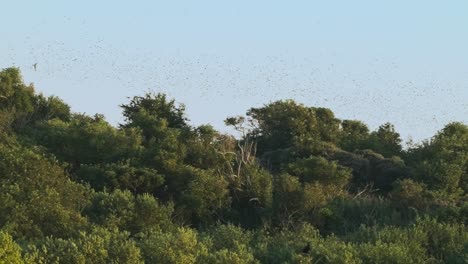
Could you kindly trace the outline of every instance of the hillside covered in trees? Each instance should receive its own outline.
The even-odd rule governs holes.
[[[468,125],[461,123],[450,123],[429,140],[403,149],[400,136],[389,122],[372,131],[359,120],[339,120],[330,109],[307,106],[288,100],[276,101],[257,108],[251,108],[244,116],[228,117],[224,122],[240,133],[240,137],[219,133],[211,125],[190,126],[183,106],[165,95],[149,93],[131,98],[121,108],[125,121],[117,127],[111,125],[99,114],[92,116],[71,112],[69,106],[59,98],[36,93],[31,85],[24,84],[18,68],[8,68],[0,71],[0,263],[341,263],[468,263],[468,231],[466,226],[468,213]]]

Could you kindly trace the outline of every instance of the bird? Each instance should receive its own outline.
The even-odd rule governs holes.
[[[33,67],[36,72],[37,68],[37,63],[34,63],[33,66]]]
[[[307,242],[307,245],[302,249],[302,253],[307,254],[309,253],[311,249],[310,244],[310,242]]]

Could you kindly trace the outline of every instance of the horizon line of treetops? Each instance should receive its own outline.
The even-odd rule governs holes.
[[[245,115],[225,118],[225,124],[239,132],[240,137],[218,132],[210,125],[190,126],[183,105],[161,93],[149,93],[131,98],[121,106],[125,121],[116,127],[108,123],[103,116],[73,113],[68,105],[59,98],[35,93],[33,86],[24,84],[18,67],[0,70],[0,263],[468,263],[468,231],[466,227],[468,212],[468,126],[460,121],[450,123],[428,140],[403,148],[400,136],[391,123],[385,123],[373,132],[360,120],[339,120],[330,109],[299,104],[292,100],[280,100],[249,109]]]

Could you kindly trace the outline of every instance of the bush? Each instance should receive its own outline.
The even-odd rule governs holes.
[[[128,233],[120,233],[116,230],[110,231],[100,228],[94,228],[89,233],[85,232],[81,232],[77,238],[71,239],[64,239],[49,237],[37,242],[35,246],[29,248],[25,258],[32,263],[121,263],[127,263],[132,264],[143,263],[140,254],[140,250],[136,247],[136,243],[128,237]]]
[[[146,263],[158,263],[177,264],[181,263],[185,264],[196,263],[198,257],[207,254],[206,246],[199,242],[197,233],[194,230],[186,228],[179,228],[173,232],[165,232],[161,230],[155,229],[146,232],[140,235],[138,241],[138,245],[140,248],[144,259]]]
[[[15,243],[10,235],[1,231],[0,232],[0,263],[11,264],[19,264],[23,263],[23,261],[21,257],[21,248]]]

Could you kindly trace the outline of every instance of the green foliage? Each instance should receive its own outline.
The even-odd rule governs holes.
[[[377,227],[366,227],[362,226],[359,230],[351,234],[346,239],[356,244],[360,255],[364,262],[365,263],[426,263],[427,259],[428,259],[426,247],[428,238],[423,229],[418,226],[413,226],[410,228],[399,228],[391,226],[387,226],[383,228]]]
[[[457,224],[439,223],[433,220],[426,220],[419,223],[428,236],[427,250],[429,254],[439,260],[441,260],[447,263],[464,263],[468,262],[468,231],[465,225],[461,224]]]
[[[195,170],[194,178],[190,184],[186,193],[184,193],[185,204],[187,207],[183,209],[188,212],[192,212],[196,218],[198,218],[201,222],[208,223],[212,221],[211,219],[213,215],[221,209],[227,207],[230,201],[228,194],[228,183],[222,176],[211,171]]]
[[[95,164],[105,162],[114,162],[136,154],[140,151],[141,137],[137,129],[116,129],[104,120],[103,116],[97,115],[90,117],[83,115],[74,115],[69,123],[58,119],[53,119],[40,124],[35,129],[32,133],[32,137],[40,144],[48,148],[60,160],[68,163],[77,168],[83,164]]]
[[[233,264],[243,264],[258,263],[250,252],[243,247],[242,247],[236,251],[231,251],[224,249],[217,251],[201,259],[199,263],[214,264],[220,263]]]
[[[232,199],[231,208],[232,222],[241,224],[245,227],[255,227],[260,226],[263,222],[267,222],[271,212],[273,186],[271,174],[253,162],[252,164],[246,164],[239,169],[239,174],[228,177],[230,185]]]
[[[180,143],[183,139],[185,134],[189,132],[189,128],[186,122],[185,111],[183,104],[177,107],[174,100],[168,100],[164,94],[157,94],[147,93],[144,97],[139,96],[133,97],[129,103],[125,105],[121,105],[126,122],[122,127],[137,129],[141,130],[143,137],[143,143],[146,148],[143,154],[144,158],[143,162],[149,166],[153,166],[159,170],[165,172],[173,171],[182,161],[186,155],[186,146]]]
[[[409,208],[414,208],[417,210],[422,210],[422,211],[426,210],[429,203],[428,198],[426,193],[426,189],[425,185],[414,181],[410,179],[405,179],[395,183],[395,186],[391,193],[391,197],[395,204],[399,205],[402,209]]]
[[[26,257],[31,263],[122,263],[133,263],[131,264],[143,263],[141,258],[140,251],[135,242],[129,238],[127,233],[121,233],[98,228],[94,228],[91,232],[81,232],[77,238],[71,239],[64,239],[49,237],[37,242],[36,245],[28,249],[29,251]]]
[[[331,162],[321,157],[316,157],[312,156],[305,159],[300,159],[294,162],[289,164],[288,168],[288,172],[293,175],[297,176],[303,182],[309,182],[307,183],[318,182],[327,185],[334,185],[338,187],[345,187],[351,177],[351,169],[338,165],[337,162]]]
[[[327,154],[330,158],[337,161],[340,165],[348,167],[352,169],[353,179],[352,177],[353,188],[364,188],[369,185],[383,192],[391,190],[393,183],[398,179],[408,177],[409,172],[405,162],[400,158],[395,156],[390,158],[385,158],[381,155],[371,150],[359,150],[353,153],[337,150],[329,150]]]
[[[257,128],[251,133],[258,141],[258,152],[260,155],[270,151],[281,149],[296,148],[301,150],[312,149],[316,149],[320,141],[320,135],[325,133],[324,128],[320,131],[315,108],[307,107],[301,104],[298,104],[291,100],[279,101],[271,103],[260,108],[251,108],[247,113],[257,124]],[[326,119],[325,112],[323,118]]]
[[[316,116],[318,127],[319,136],[322,141],[335,143],[338,141],[340,130],[339,132],[340,126],[340,120],[336,118],[334,114],[330,109],[324,108],[313,108]]]
[[[145,133],[146,138],[152,137],[145,132],[151,132],[152,123],[156,120],[165,120],[168,128],[181,128],[187,126],[187,119],[185,116],[185,109],[184,105],[177,106],[174,100],[168,100],[165,94],[160,94],[147,93],[143,96],[136,96],[131,99],[130,103],[121,106],[123,110],[123,114],[127,121],[126,127],[140,127]]]
[[[0,103],[1,108],[6,109],[14,109],[20,112],[31,113],[34,109],[33,105],[32,100],[34,94],[34,90],[32,85],[26,86],[23,82],[21,74],[18,68],[7,68],[0,72]]]
[[[302,210],[303,192],[302,186],[298,178],[287,174],[282,174],[275,177],[274,185],[273,206],[275,219],[280,225],[285,226],[290,225]]]
[[[414,257],[410,249],[403,244],[387,243],[383,243],[378,241],[374,244],[368,244],[368,243],[360,245],[360,253],[363,263],[399,263],[403,264],[408,263],[425,263],[425,259],[419,259]]]
[[[25,127],[31,120],[32,115],[34,111],[34,89],[32,85],[24,85],[21,74],[18,68],[7,68],[0,71],[0,110],[6,110],[12,113],[12,125],[14,129],[18,131]]]
[[[212,126],[208,125],[203,125],[196,128],[189,133],[185,133],[184,137],[186,138],[186,154],[185,158],[184,163],[188,164],[197,168],[208,169],[213,169],[221,167],[223,163],[223,158],[219,152],[222,147],[223,141],[224,136],[218,133]]]
[[[398,156],[401,154],[402,148],[401,143],[402,141],[399,134],[395,130],[394,125],[390,123],[386,123],[380,126],[379,126],[378,130],[371,133],[369,139],[367,143],[367,148],[374,150],[376,152],[381,154],[386,157]]]
[[[207,234],[212,240],[212,249],[215,250],[227,249],[234,250],[241,248],[241,247],[249,244],[252,238],[252,232],[246,231],[239,227],[229,224],[231,225],[219,225],[208,231]]]
[[[45,97],[41,94],[35,96],[34,101],[36,110],[33,119],[37,121],[42,121],[46,120],[57,119],[65,121],[69,121],[71,118],[71,111],[69,106],[59,98],[54,96]]]
[[[407,156],[408,162],[413,168],[414,177],[426,183],[429,189],[444,192],[448,194],[458,194],[467,192],[468,172],[468,126],[461,123],[450,123],[429,141],[423,142],[423,144],[410,150]]]
[[[204,240],[207,245],[210,253],[199,260],[200,263],[240,263],[244,264],[251,263],[258,263],[253,254],[252,248],[250,246],[250,242],[252,238],[252,233],[241,229],[241,228],[231,225],[220,225],[211,229],[203,235],[205,235]]]
[[[8,68],[0,71],[0,111],[9,111],[12,115],[12,126],[19,134],[25,129],[33,125],[37,122],[57,118],[63,120],[70,120],[70,107],[57,97],[51,96],[46,98],[42,94],[36,95],[34,93],[34,88],[32,84],[26,86],[23,82],[21,74],[18,68]]]
[[[283,225],[292,225],[293,223],[307,219],[318,225],[320,221],[318,216],[321,208],[322,208],[335,198],[345,195],[344,188],[351,177],[351,170],[345,167],[340,166],[335,162],[331,162],[321,157],[310,157],[306,159],[300,159],[293,163],[290,163],[288,167],[289,174],[284,174],[280,175],[275,178],[274,201],[274,208],[276,220]]]
[[[352,263],[361,263],[356,248],[352,245],[344,242],[333,236],[326,238],[321,237],[317,229],[308,224],[298,225],[295,229],[288,231],[277,231],[273,233],[264,232],[260,232],[255,239],[255,254],[261,263]],[[310,252],[303,252],[304,247],[309,244],[310,248]]]
[[[46,235],[67,236],[77,233],[86,224],[86,219],[81,216],[80,212],[88,203],[88,195],[89,191],[86,187],[71,181],[61,167],[55,162],[47,160],[43,155],[33,150],[11,144],[7,146],[0,144],[0,201],[0,226],[16,237],[27,238],[34,238]]]
[[[78,179],[88,183],[96,190],[102,190],[105,188],[113,190],[115,189],[128,190],[132,191],[134,193],[155,193],[160,186],[164,183],[164,176],[158,173],[156,169],[140,166],[134,166],[128,161],[120,161],[122,162],[92,165],[83,165],[74,173]]]
[[[291,100],[277,101],[248,111],[247,116],[228,117],[224,122],[236,130],[240,138],[220,133],[209,125],[189,126],[184,107],[162,94],[149,93],[131,98],[129,103],[122,106],[125,123],[117,128],[106,122],[103,115],[88,116],[71,112],[69,106],[59,98],[35,93],[32,85],[25,85],[17,68],[0,70],[0,263],[298,263],[468,263],[468,233],[466,227],[468,212],[468,127],[462,123],[450,123],[432,138],[403,151],[400,136],[389,122],[370,133],[366,124],[356,120],[338,120],[330,109],[305,106]]]
[[[362,196],[355,198],[350,198],[340,197],[334,200],[330,203],[322,210],[320,212],[324,225],[323,229],[327,232],[332,232],[341,235],[345,235],[355,231],[362,225],[370,226],[383,225],[402,225],[408,222],[410,223],[415,220],[413,214],[409,220],[403,217],[401,212],[394,209],[390,201],[387,200],[380,197],[375,198],[370,196]]]
[[[19,264],[23,263],[23,260],[21,256],[21,248],[15,243],[10,235],[1,231],[0,232],[0,263],[3,264]]]
[[[339,138],[338,146],[344,150],[349,151],[353,151],[366,148],[365,144],[370,136],[369,129],[366,124],[362,123],[361,121],[355,120],[343,120],[341,123],[340,140]]]
[[[91,203],[84,211],[92,223],[109,228],[114,228],[128,231],[134,234],[141,232],[146,229],[156,228],[169,228],[172,226],[171,217],[173,210],[171,205],[166,206],[161,204],[152,196],[148,194],[139,195],[135,196],[128,191],[122,191],[117,189],[111,193],[103,192],[95,193]]]
[[[272,176],[269,172],[264,169],[256,165],[246,166],[246,189],[246,193],[249,200],[255,199],[257,205],[266,208],[270,207],[272,202]]]
[[[206,253],[206,247],[197,240],[197,233],[191,229],[183,228],[179,228],[172,232],[165,232],[159,229],[150,230],[139,237],[138,245],[141,250],[144,259],[146,263],[164,263],[185,264],[196,263],[198,257]]]

